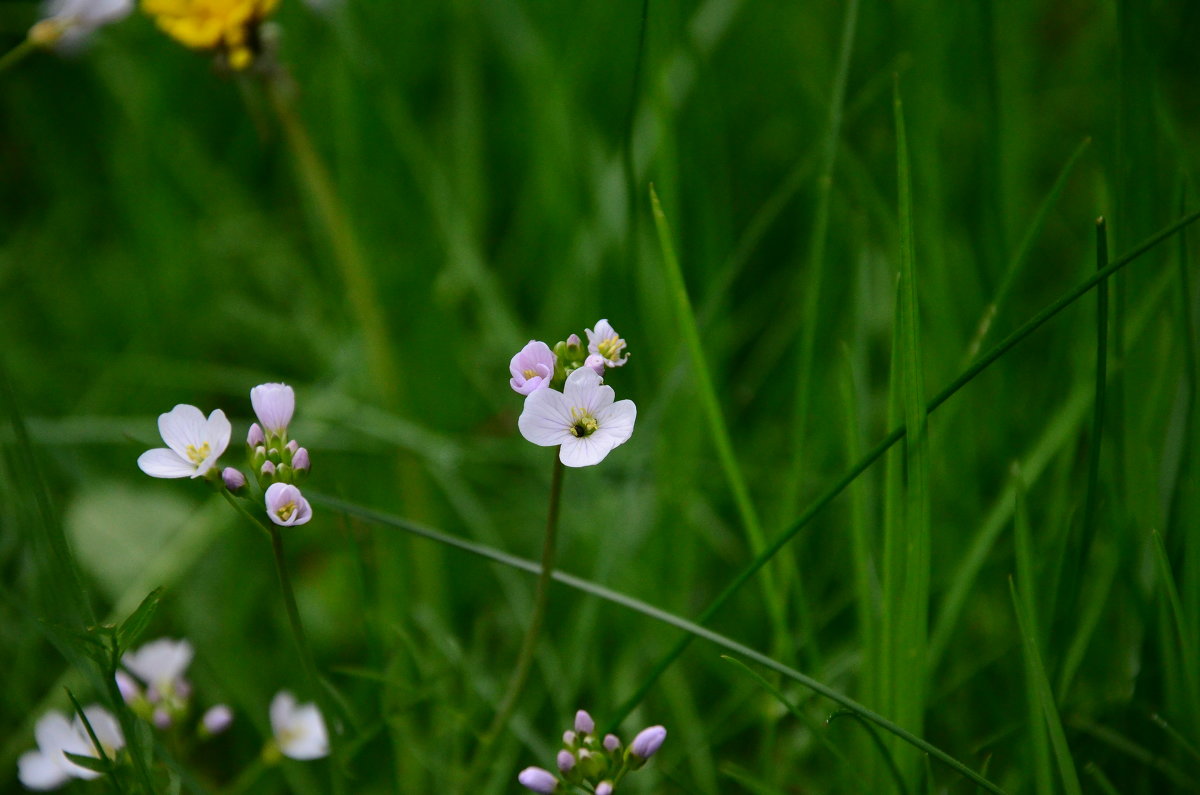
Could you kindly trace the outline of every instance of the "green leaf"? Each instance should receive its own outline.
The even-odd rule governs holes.
[[[163,591],[161,587],[155,589],[146,596],[132,614],[122,622],[116,633],[118,656],[131,648],[148,626],[159,605]]]

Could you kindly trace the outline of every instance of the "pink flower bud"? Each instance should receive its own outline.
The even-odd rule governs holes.
[[[519,783],[534,792],[544,795],[550,795],[558,790],[558,781],[552,773],[541,768],[535,767],[529,767],[520,772],[518,779]]]
[[[563,749],[558,752],[556,759],[557,766],[561,772],[566,773],[570,771],[575,766],[576,762],[575,756],[569,750]]]
[[[278,435],[285,433],[293,415],[295,404],[294,392],[291,387],[281,383],[269,383],[254,387],[251,391],[251,400],[254,410],[267,434]]]
[[[574,725],[576,732],[583,734],[592,733],[595,729],[594,721],[587,711],[583,710],[578,710],[575,717],[575,723]]]
[[[135,679],[123,671],[118,670],[115,674],[115,679],[122,697],[126,703],[131,703],[142,697],[142,691]]]
[[[233,467],[226,467],[222,472],[222,479],[226,488],[231,492],[235,493],[241,490],[246,484],[246,479],[241,471]]]
[[[172,721],[170,714],[166,709],[160,706],[156,708],[153,713],[153,723],[156,728],[160,730],[165,730],[171,727]]]
[[[268,460],[263,463],[260,472],[265,477],[273,477],[276,471],[276,467],[272,461]]]
[[[265,437],[261,426],[257,423],[253,423],[250,427],[247,436],[247,445],[252,448],[257,448],[265,443]]]
[[[567,746],[571,746],[575,744],[577,740],[575,732],[569,730],[564,732],[563,737],[563,744]]]
[[[643,729],[634,739],[630,746],[630,750],[633,755],[641,759],[646,759],[652,756],[661,746],[665,739],[667,732],[663,726],[659,725]]]
[[[595,795],[612,795],[613,791],[613,786],[611,782],[607,781],[604,781],[595,787]]]
[[[220,704],[212,707],[204,713],[201,723],[204,732],[209,736],[214,736],[223,732],[230,726],[233,720],[233,712],[226,704]]]
[[[293,470],[298,472],[310,470],[310,464],[309,455],[306,448],[301,447],[294,452],[292,463]]]
[[[291,453],[295,454],[299,446],[298,442],[296,440],[292,440],[287,443],[286,448]]]
[[[613,753],[620,747],[620,739],[614,734],[609,734],[605,735],[603,742],[603,746],[608,752]]]
[[[598,354],[591,354],[585,359],[584,366],[589,368],[599,375],[603,376],[606,366],[604,357]]]

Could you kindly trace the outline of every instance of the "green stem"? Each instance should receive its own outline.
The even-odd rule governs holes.
[[[0,57],[0,74],[11,68],[38,49],[38,45],[34,43],[31,39],[27,38]]]
[[[558,520],[564,469],[556,447],[550,494],[546,531],[543,545],[540,572],[536,587],[533,613],[504,696],[501,701],[493,720],[481,741],[482,747],[476,758],[476,764],[472,767],[480,767],[486,757],[486,749],[492,745],[511,719],[532,667],[538,641],[547,610],[549,589],[553,576]],[[473,781],[477,779],[472,775],[466,780]]]

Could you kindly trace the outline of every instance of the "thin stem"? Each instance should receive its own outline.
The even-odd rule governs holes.
[[[38,49],[38,45],[30,38],[27,38],[0,57],[0,74],[11,68]]]
[[[491,724],[481,740],[482,746],[480,753],[476,756],[476,766],[481,765],[486,756],[484,750],[491,746],[511,718],[530,673],[538,641],[547,610],[549,589],[553,576],[558,520],[564,467],[555,448],[555,455],[545,536],[543,544],[540,572],[536,587],[533,613],[505,694]],[[467,781],[475,779],[472,775]]]

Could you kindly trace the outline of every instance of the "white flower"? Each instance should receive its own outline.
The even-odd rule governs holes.
[[[519,430],[528,441],[541,446],[560,445],[560,460],[565,466],[578,467],[594,465],[603,460],[611,450],[628,440],[632,433],[636,417],[636,407],[631,400],[614,401],[615,394],[612,388],[604,385],[600,376],[586,366],[573,371],[568,377],[562,393],[549,388],[536,391],[526,397],[524,409],[518,420]]]
[[[105,25],[121,20],[133,10],[133,0],[50,0],[43,4],[43,19],[35,26],[30,35],[36,41],[69,50],[76,48],[95,30]]]
[[[290,386],[280,383],[268,383],[253,387],[250,394],[253,408],[266,434],[280,436],[285,433],[294,413],[295,403],[294,390]]]
[[[169,638],[162,638],[146,644],[135,651],[130,651],[123,655],[122,664],[161,696],[169,696],[175,691],[194,655],[194,649],[187,640],[173,640]]]
[[[584,329],[588,339],[588,352],[603,358],[606,367],[624,366],[630,355],[626,352],[624,357],[619,356],[626,346],[625,340],[621,339],[617,333],[605,318],[596,323],[595,329]]]
[[[21,783],[31,790],[51,790],[60,787],[72,778],[93,779],[100,774],[76,764],[67,757],[66,753],[100,758],[81,720],[77,716],[73,722],[60,712],[52,711],[43,716],[35,725],[35,736],[38,746],[37,750],[27,752],[18,759],[18,772]],[[99,705],[89,705],[84,712],[105,753],[110,759],[125,743],[116,719]]]
[[[314,703],[298,704],[294,696],[288,691],[280,691],[270,705],[270,718],[276,744],[283,755],[299,760],[309,760],[323,757],[329,754],[328,738],[325,725],[320,712]]]
[[[231,436],[231,424],[220,409],[213,411],[206,420],[199,408],[182,404],[159,416],[158,427],[167,448],[156,448],[143,453],[138,460],[138,467],[148,475],[161,478],[201,477],[216,465],[217,460],[227,447]]]

